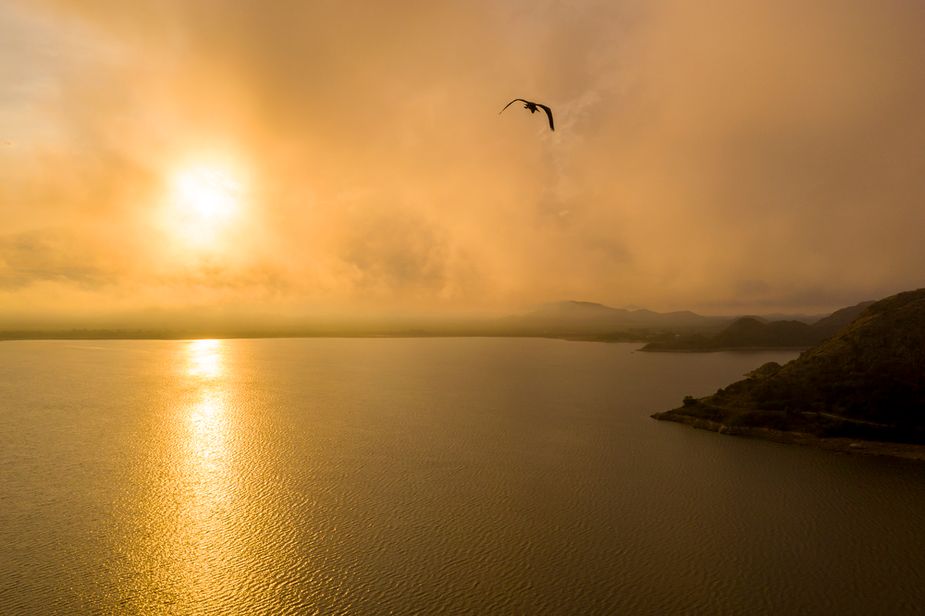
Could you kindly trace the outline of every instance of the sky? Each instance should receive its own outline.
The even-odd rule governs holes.
[[[570,299],[716,314],[825,311],[925,285],[925,5],[912,0],[643,1],[468,1],[1,0],[0,22],[0,325],[46,321],[107,324],[158,318],[311,318],[334,315],[483,315],[519,312],[545,302]],[[556,131],[517,105],[497,114],[515,96],[547,103],[556,115]]]

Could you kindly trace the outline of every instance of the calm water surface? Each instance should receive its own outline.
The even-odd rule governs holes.
[[[675,406],[686,394],[705,395],[766,361],[791,359],[793,353],[642,354],[632,346],[531,339],[313,339],[200,341],[0,342],[0,614],[76,613],[229,614],[521,613],[919,614],[925,604],[925,466],[727,437],[651,420],[648,414]]]

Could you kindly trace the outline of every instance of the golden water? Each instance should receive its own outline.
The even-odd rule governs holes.
[[[722,436],[650,420],[648,414],[673,406],[686,394],[704,395],[768,360],[785,361],[794,353],[680,355],[635,353],[634,346],[521,339],[60,341],[0,342],[0,614],[76,613],[151,614],[602,613],[916,613],[925,600],[925,466],[883,459],[854,457]]]

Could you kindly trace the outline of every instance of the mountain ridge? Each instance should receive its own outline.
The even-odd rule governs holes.
[[[641,349],[648,352],[687,351],[703,352],[741,348],[806,348],[823,341],[833,335],[842,327],[849,323],[874,302],[866,301],[836,311],[811,323],[793,319],[768,321],[758,316],[742,316],[732,321],[727,327],[711,336],[698,335],[678,336],[651,342]]]

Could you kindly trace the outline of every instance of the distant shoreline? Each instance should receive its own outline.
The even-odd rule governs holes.
[[[639,350],[648,353],[673,353],[698,354],[718,352],[755,352],[778,351],[803,351],[812,347],[809,345],[801,345],[797,346],[740,346],[718,347],[690,348],[648,348],[644,347]]]
[[[0,342],[11,341],[57,340],[62,341],[97,340],[177,340],[200,339],[276,339],[289,338],[298,339],[321,338],[522,338],[553,339],[577,342],[614,343],[630,343],[644,345],[637,350],[649,353],[683,353],[687,354],[725,352],[755,353],[772,351],[797,352],[807,350],[808,346],[752,346],[712,348],[668,349],[645,347],[652,341],[646,337],[626,334],[595,335],[567,333],[519,332],[424,332],[417,331],[403,332],[319,332],[315,333],[297,332],[245,332],[239,333],[177,332],[104,330],[78,330],[58,332],[28,332],[0,331]]]
[[[0,331],[0,342],[15,341],[95,341],[118,340],[178,340],[201,339],[282,339],[341,338],[373,339],[380,338],[527,338],[560,340],[578,342],[646,344],[646,340],[630,338],[601,338],[566,334],[558,335],[554,334],[509,332],[505,333],[475,332],[470,333],[448,332],[401,332],[379,333],[371,332],[351,333],[347,332],[337,333],[247,333],[225,334],[193,332],[183,333],[137,332],[86,332],[50,332],[20,334]]]
[[[716,432],[721,434],[766,440],[779,443],[814,447],[842,453],[890,457],[921,462],[925,462],[925,445],[873,441],[840,437],[818,437],[808,433],[784,431],[770,428],[741,426],[731,426],[718,422],[685,414],[676,410],[653,413],[651,417],[657,420],[680,423],[694,428]]]

